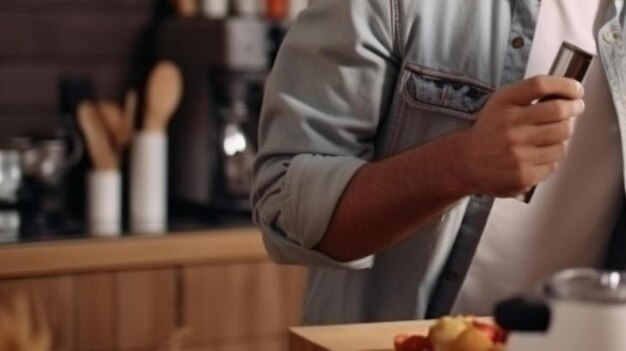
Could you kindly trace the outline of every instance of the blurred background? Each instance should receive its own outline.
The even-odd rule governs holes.
[[[251,185],[251,168],[256,149],[256,134],[264,83],[284,35],[302,10],[306,9],[309,0],[1,0],[0,5],[0,295],[6,316],[33,315],[34,335],[50,334],[49,350],[150,350],[178,348],[188,350],[285,350],[287,327],[299,324],[306,273],[298,268],[276,266],[266,257],[258,230],[252,226],[248,198]],[[14,296],[23,296],[31,308],[20,308]]]

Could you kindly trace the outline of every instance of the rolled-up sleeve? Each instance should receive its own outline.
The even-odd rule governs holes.
[[[356,172],[373,157],[376,134],[380,120],[386,116],[397,77],[397,64],[394,58],[391,12],[388,0],[316,0],[300,17],[289,32],[280,50],[273,70],[268,80],[259,128],[259,152],[255,161],[252,200],[254,220],[263,231],[265,245],[271,257],[279,262],[320,267],[363,269],[371,266],[372,256],[351,262],[338,262],[314,249],[323,237],[337,205],[346,187]]]

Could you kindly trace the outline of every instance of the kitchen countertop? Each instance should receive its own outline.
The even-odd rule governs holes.
[[[267,255],[263,246],[260,231],[253,226],[225,229],[215,229],[155,235],[131,235],[113,238],[91,238],[87,240],[82,239],[0,245],[0,279],[20,277],[83,273],[99,271],[108,271],[120,268],[128,269],[130,267],[139,269],[164,267],[173,265],[204,264],[266,260]]]

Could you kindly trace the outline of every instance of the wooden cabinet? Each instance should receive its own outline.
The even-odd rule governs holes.
[[[133,351],[165,350],[169,338],[180,330],[190,330],[189,334],[183,338],[182,346],[185,351],[287,351],[287,329],[300,323],[307,270],[302,268],[276,265],[266,257],[258,235],[240,236],[230,234],[220,241],[209,240],[203,237],[162,238],[144,242],[128,239],[127,243],[115,241],[73,246],[50,248],[35,246],[13,251],[0,248],[0,302],[10,301],[9,297],[19,294],[30,296],[42,304],[52,329],[55,350],[104,351],[126,350]],[[98,254],[100,246],[105,250],[105,254]]]
[[[0,298],[3,304],[2,308],[10,308],[14,297],[18,295],[22,295],[41,304],[52,333],[53,341],[53,348],[56,350],[74,350],[73,328],[75,324],[73,303],[74,291],[73,278],[70,276],[62,276],[60,277],[32,278],[33,279],[16,279],[0,281]]]
[[[262,346],[251,343],[247,346],[240,341],[262,341],[268,345],[274,345],[274,350],[285,349],[276,347],[286,338],[287,327],[299,324],[305,275],[302,269],[291,267],[281,267],[269,262],[245,263],[216,266],[188,267],[183,269],[182,280],[183,302],[181,319],[183,324],[191,328],[193,333],[189,340],[188,347],[210,346],[217,348],[232,348],[246,350],[257,350]]]
[[[164,344],[177,328],[178,299],[177,282],[177,277],[174,269],[161,269],[163,270],[128,272],[116,273],[116,304],[115,308],[117,313],[116,323],[118,327],[117,335],[118,339],[117,348],[122,350],[133,349],[155,349]]]
[[[102,273],[104,274],[81,275],[75,277],[75,314],[76,318],[75,337],[75,344],[77,350],[101,351],[112,350],[116,348],[116,311],[115,276],[111,273]]]

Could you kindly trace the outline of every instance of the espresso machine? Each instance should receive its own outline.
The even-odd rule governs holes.
[[[170,201],[174,210],[184,208],[186,212],[193,212],[194,207],[204,214],[237,213],[247,214],[249,210],[249,196],[252,184],[252,164],[257,148],[256,133],[262,98],[263,85],[269,70],[272,52],[271,24],[262,19],[245,17],[235,17],[217,20],[197,19],[164,21],[157,36],[157,57],[175,61],[181,67],[184,77],[186,94],[169,130],[170,140]]]

